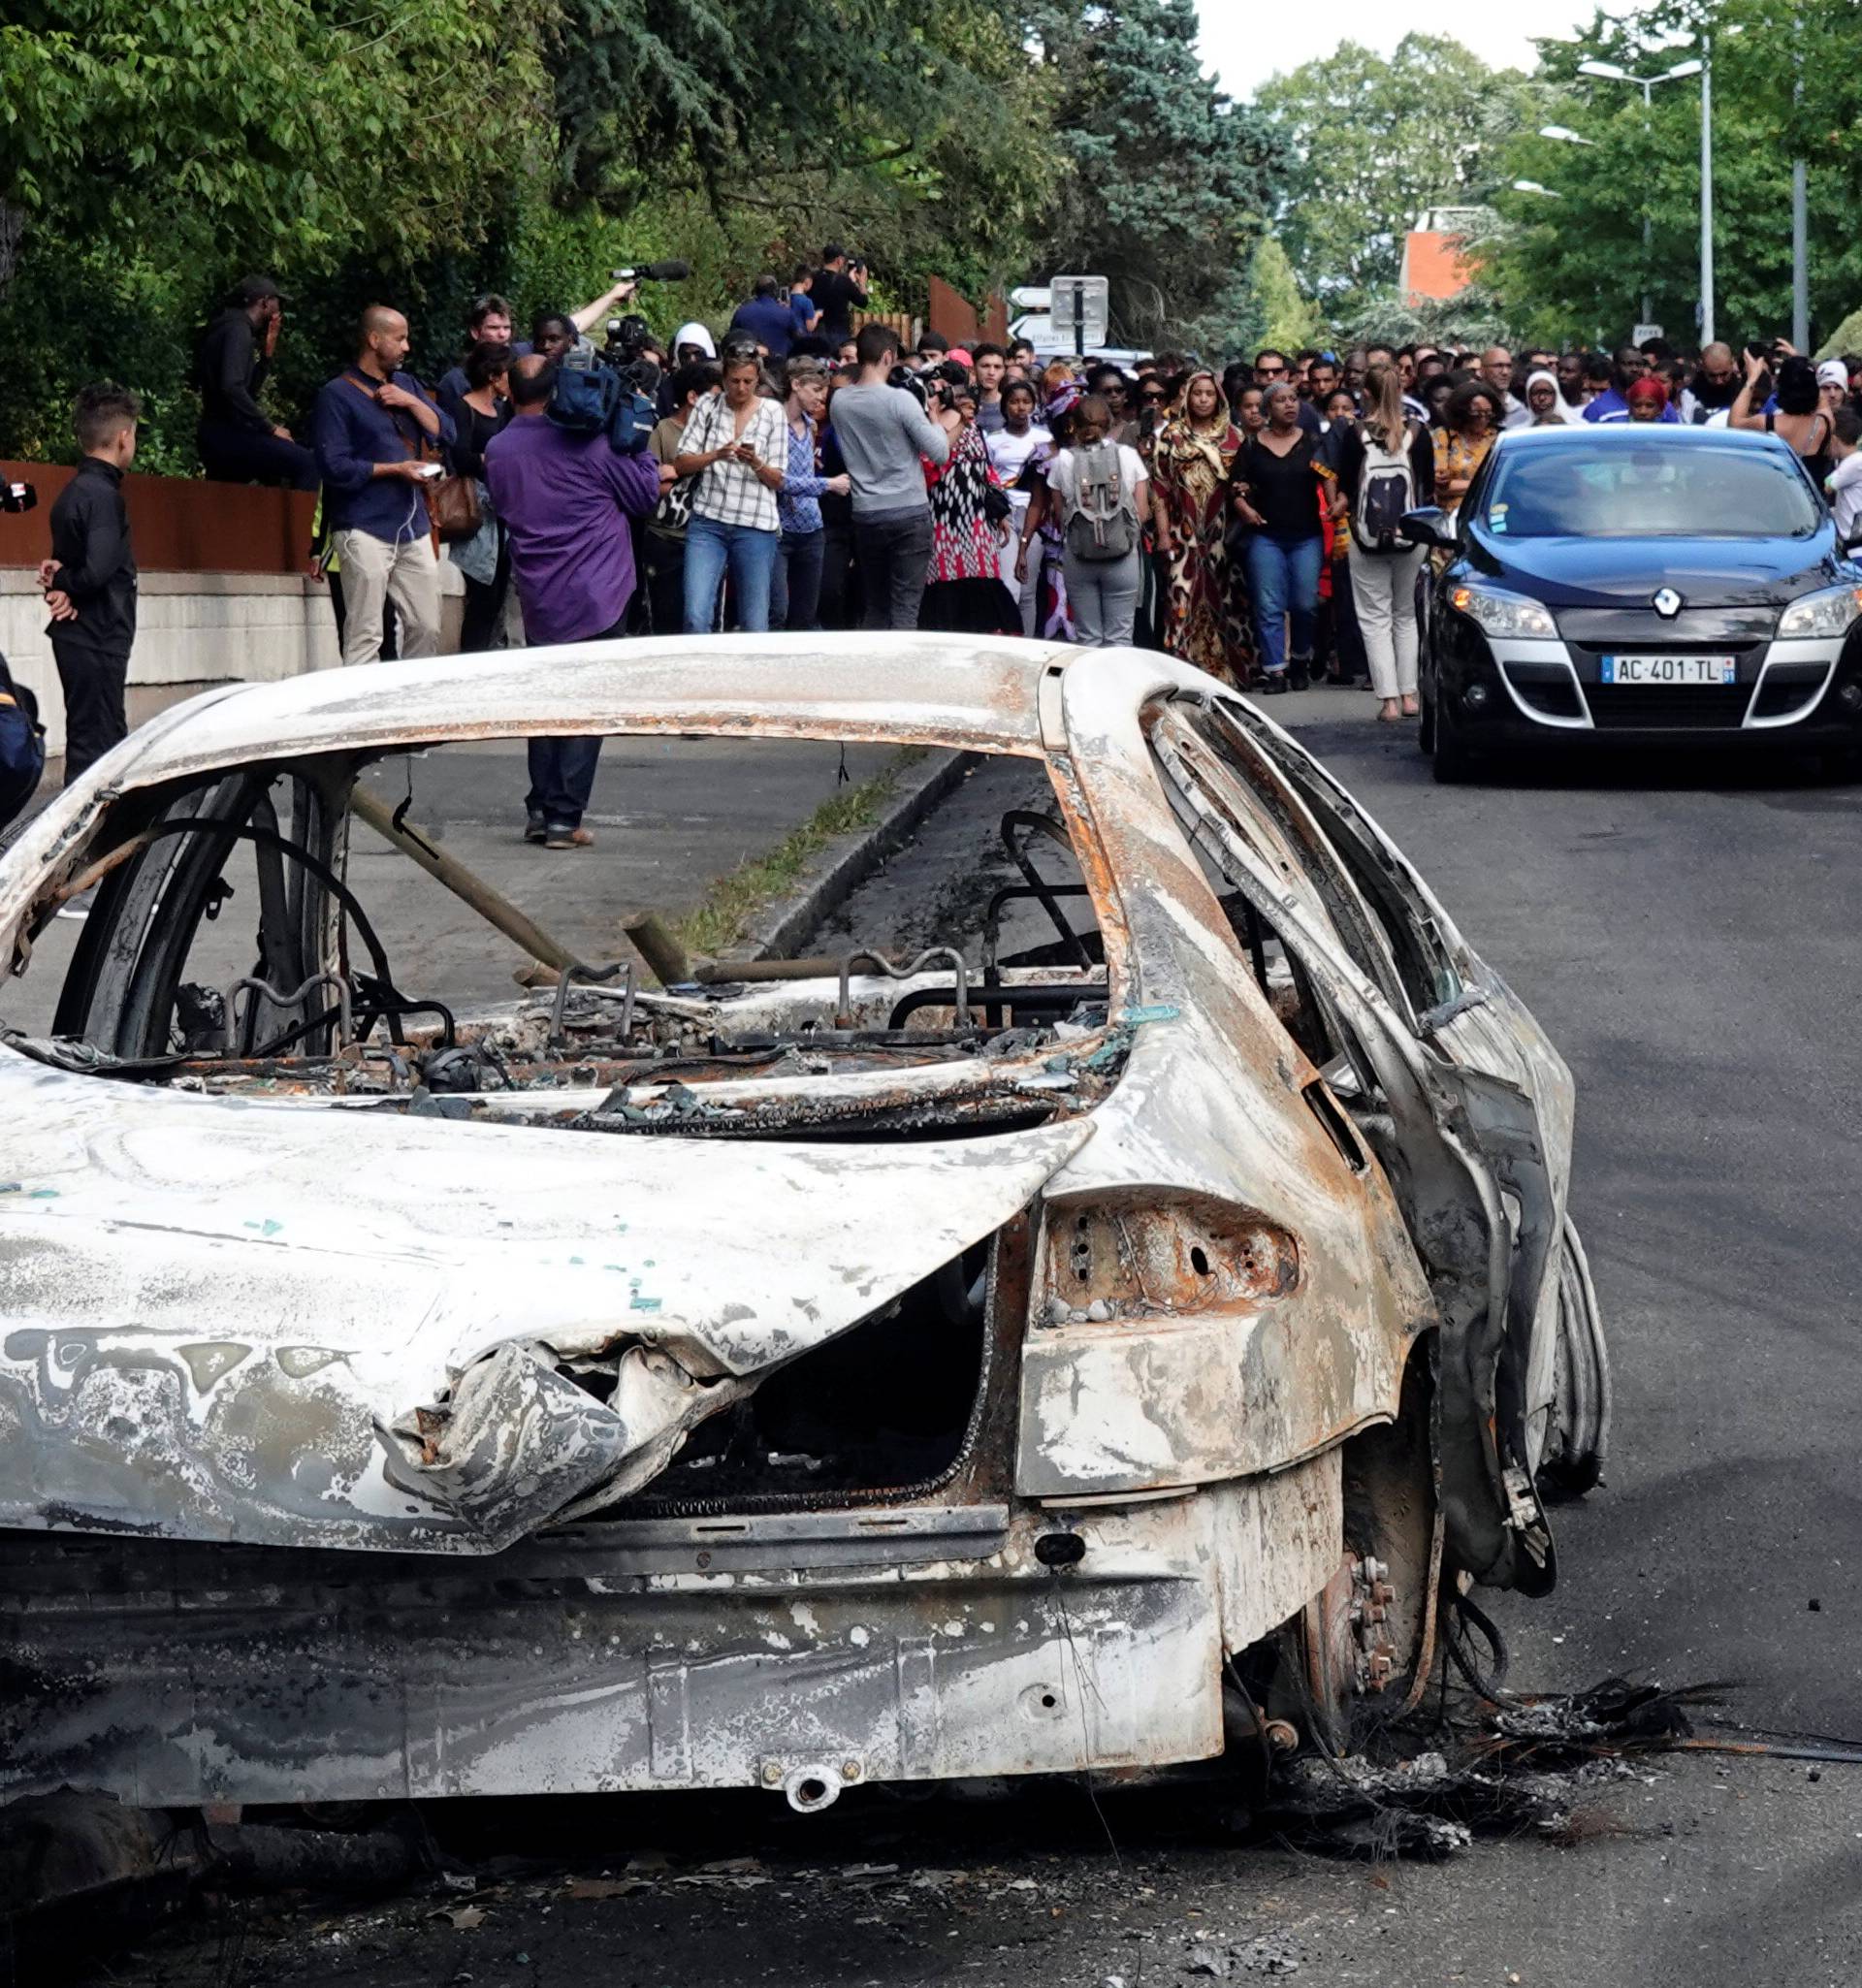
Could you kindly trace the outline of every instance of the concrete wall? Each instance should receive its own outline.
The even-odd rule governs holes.
[[[303,573],[144,571],[140,576],[138,625],[125,705],[132,728],[168,706],[226,682],[270,681],[340,664],[327,587]],[[50,756],[62,755],[64,739],[62,697],[46,627],[45,606],[32,570],[0,566],[0,647],[16,678],[36,692]],[[456,569],[442,561],[443,647],[456,646],[464,584]]]

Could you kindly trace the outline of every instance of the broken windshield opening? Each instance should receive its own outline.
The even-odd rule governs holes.
[[[719,740],[654,737],[604,740],[622,813],[590,818],[593,846],[545,850],[524,832],[522,744],[498,741],[241,767],[116,801],[84,847],[48,877],[31,914],[31,978],[6,982],[0,1023],[13,1046],[58,1067],[196,1090],[639,1134],[941,1136],[1035,1124],[1091,1104],[1115,1071],[1105,946],[1060,808],[1011,810],[1000,832],[1019,879],[984,906],[980,932],[959,923],[907,953],[861,946],[856,932],[809,958],[748,958],[763,895],[787,885],[828,836],[793,826],[833,803],[832,822],[861,818],[837,794],[883,800],[900,768],[894,748],[782,739],[728,742],[733,792],[707,790]],[[82,923],[52,922],[57,906],[81,890],[92,904]],[[641,792],[643,830],[624,812],[629,790]]]

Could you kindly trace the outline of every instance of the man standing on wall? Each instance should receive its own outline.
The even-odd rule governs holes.
[[[423,486],[438,469],[429,453],[455,440],[455,426],[415,377],[399,369],[410,343],[406,319],[392,308],[372,305],[362,315],[360,350],[354,363],[319,392],[313,417],[313,436],[326,514],[343,578],[345,613],[342,658],[347,665],[380,660],[383,604],[392,596],[399,620],[401,655],[408,659],[436,654],[440,615],[438,567]]]
[[[75,405],[75,430],[83,457],[50,510],[51,556],[37,570],[50,618],[48,629],[64,696],[66,726],[64,784],[70,786],[127,734],[125,708],[127,666],[136,629],[138,579],[121,482],[136,453],[140,404],[134,393],[107,384],[82,388]],[[80,916],[86,907],[74,899],[65,911]]]
[[[813,276],[810,293],[812,303],[819,314],[815,333],[826,340],[831,349],[852,337],[851,315],[855,309],[864,311],[868,305],[867,272],[864,263],[849,264],[845,248],[839,243],[828,243],[822,251],[822,266]]]
[[[316,468],[311,451],[295,441],[287,428],[273,423],[259,407],[256,400],[273,362],[280,330],[283,301],[275,281],[264,275],[249,275],[237,286],[203,336],[196,360],[195,378],[203,402],[196,439],[206,475],[214,481],[250,482],[306,490],[316,488]]]

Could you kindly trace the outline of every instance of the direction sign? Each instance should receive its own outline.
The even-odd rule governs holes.
[[[1109,280],[1102,275],[1054,275],[1051,279],[1050,317],[1056,337],[1073,337],[1075,351],[1082,357],[1108,344],[1108,332]]]

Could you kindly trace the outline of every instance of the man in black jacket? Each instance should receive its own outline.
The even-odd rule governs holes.
[[[208,478],[315,490],[317,475],[312,451],[294,441],[287,428],[273,424],[257,404],[257,397],[271,365],[281,320],[282,301],[277,285],[269,277],[252,274],[239,284],[205,331],[196,360],[195,382],[201,392],[203,412],[196,437]]]
[[[48,628],[63,690],[66,719],[64,784],[69,786],[126,735],[125,693],[128,661],[136,627],[138,582],[121,482],[135,455],[140,404],[135,395],[119,387],[94,384],[80,391],[75,423],[82,457],[75,476],[54,500],[50,513],[52,556],[37,571],[51,619]]]

